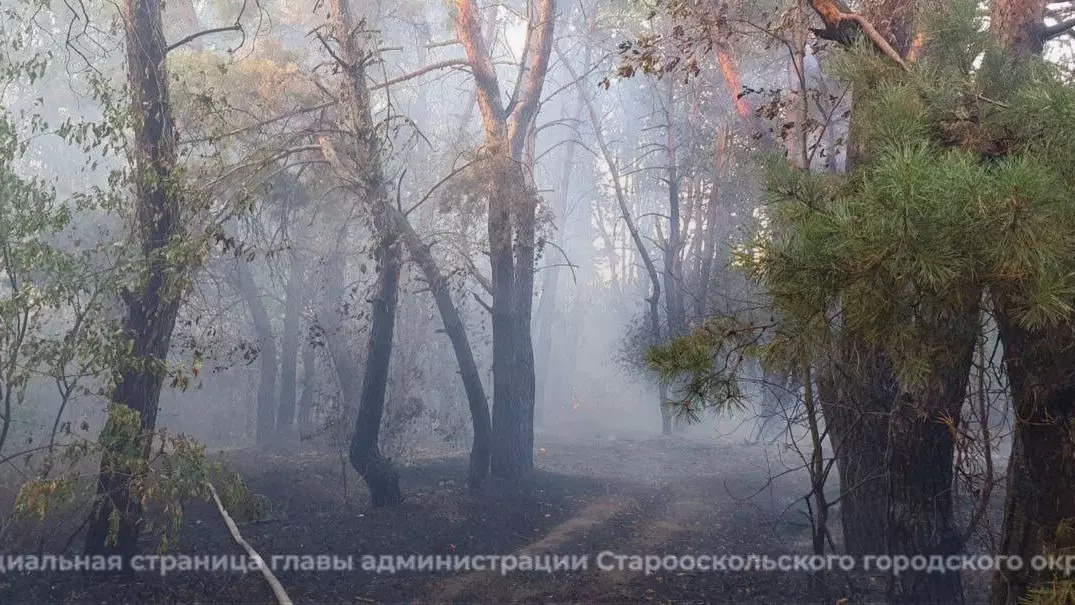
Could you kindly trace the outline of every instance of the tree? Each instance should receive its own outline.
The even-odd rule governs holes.
[[[349,0],[334,0],[331,6],[340,67],[344,75],[343,104],[350,125],[351,149],[354,167],[342,175],[365,204],[371,217],[375,241],[374,257],[379,266],[372,307],[367,363],[363,377],[357,417],[348,460],[369,486],[373,507],[395,505],[402,502],[398,475],[388,459],[380,454],[378,440],[383,414],[393,342],[401,265],[401,255],[398,235],[388,216],[389,201],[381,163],[380,148],[370,106],[370,95],[366,80],[366,66],[372,54],[361,51],[355,41],[356,25],[351,15]]]
[[[488,208],[488,232],[492,278],[492,301],[494,400],[492,415],[491,467],[493,476],[515,481],[533,468],[533,432],[535,385],[531,328],[534,264],[536,250],[535,231],[536,192],[530,183],[523,157],[538,109],[551,51],[557,13],[555,0],[539,0],[528,25],[527,43],[511,100],[505,107],[501,98],[500,85],[482,33],[478,8],[474,0],[456,0],[457,34],[465,49],[475,83],[486,140],[480,152],[485,162]]]
[[[123,296],[127,309],[123,330],[132,341],[134,362],[118,370],[112,399],[115,405],[101,439],[112,441],[102,457],[97,490],[99,498],[87,533],[85,549],[88,554],[116,553],[127,558],[136,555],[142,508],[141,498],[132,497],[131,484],[143,470],[131,464],[130,453],[137,452],[136,460],[149,458],[166,358],[182,296],[189,264],[175,245],[184,234],[181,219],[182,197],[177,169],[176,132],[169,99],[166,61],[167,45],[163,35],[160,0],[126,0],[123,15],[127,46],[128,81],[132,96],[131,113],[135,137],[131,155],[135,200],[134,233],[140,244],[144,265],[137,284]],[[126,426],[121,410],[131,410],[137,417],[135,426]]]
[[[1070,309],[1057,324],[1029,325],[1025,317],[1041,286],[1030,279],[1006,280],[995,285],[990,293],[1004,349],[1004,360],[1010,383],[1015,423],[1008,473],[1009,480],[1001,547],[1002,554],[1020,556],[1025,563],[1038,555],[1069,554],[1075,546],[1070,527],[1075,521],[1075,377],[1075,347]],[[1070,18],[1047,27],[1044,22],[1046,2],[1039,0],[995,0],[991,7],[990,34],[996,46],[1010,58],[1007,67],[1027,78],[1048,39],[1067,34],[1075,23]],[[1001,569],[994,580],[991,602],[995,605],[1015,605],[1031,594],[1044,602],[1060,602],[1071,599],[1072,583],[1056,579],[1048,570],[1035,570],[1025,566],[1019,570]],[[1054,150],[1047,145],[1053,136],[1065,136],[1049,129],[1056,125],[1056,110],[1071,107],[1072,93],[1069,87],[1051,91],[1059,94],[1053,104],[1030,103],[1024,116],[1032,130],[1051,133],[1048,140],[1025,146],[1045,155],[1046,166],[1057,167],[1070,160],[1070,146],[1064,144]],[[1031,198],[1026,223],[1050,211],[1047,200]],[[1003,101],[1009,95],[1025,103],[1029,100],[998,85],[996,93]],[[1075,265],[1064,263],[1055,269],[1068,270]],[[1031,72],[1029,80],[1031,88],[1037,79]]]

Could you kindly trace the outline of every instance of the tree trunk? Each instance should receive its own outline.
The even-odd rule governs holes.
[[[887,491],[885,457],[887,451],[889,414],[899,389],[886,354],[848,333],[840,335],[835,356],[818,380],[818,390],[827,430],[833,447],[840,484],[840,513],[845,553],[857,557],[885,552],[885,512],[887,508]]]
[[[1023,602],[1031,590],[1040,589],[1048,591],[1055,580],[1072,580],[1053,570],[1034,570],[1030,564],[1035,556],[1070,555],[1075,547],[1075,536],[1071,530],[1075,517],[1075,342],[1072,319],[1048,330],[1027,330],[1017,320],[1021,292],[1009,286],[996,288],[991,294],[995,315],[999,330],[1012,400],[1014,425],[1000,554],[1019,556],[1023,562],[1022,570],[1014,571],[1001,567],[993,581],[991,605],[1015,605]],[[1044,12],[1047,4],[1042,0],[997,0],[991,4],[990,32],[995,42],[1016,58],[1027,59],[1041,54],[1045,40]]]
[[[993,297],[1014,410],[1013,442],[1008,469],[1008,487],[1000,554],[1021,556],[1025,566],[1019,571],[1000,570],[994,581],[991,603],[995,605],[1015,605],[1022,602],[1029,590],[1048,587],[1055,578],[1053,571],[1033,571],[1030,562],[1036,556],[1068,555],[1075,549],[1075,538],[1069,528],[1075,520],[1075,341],[1068,326],[1042,331],[1027,331],[1014,320],[1016,304],[1006,292],[997,292]]]
[[[698,292],[695,313],[699,319],[705,317],[708,311],[708,303],[710,284],[713,274],[713,267],[716,256],[716,235],[723,232],[717,230],[718,210],[721,204],[720,193],[721,189],[720,184],[723,168],[729,145],[729,131],[728,124],[724,123],[721,127],[716,146],[711,188],[706,205],[704,225],[700,235],[702,256],[698,278]]]
[[[473,489],[481,486],[486,480],[490,464],[490,441],[491,423],[488,403],[477,365],[472,352],[462,319],[448,289],[447,284],[430,252],[429,247],[422,242],[403,213],[390,207],[390,216],[396,229],[400,233],[412,257],[422,270],[431,290],[446,332],[452,344],[467,397],[472,421],[473,437],[469,468],[469,484]]]
[[[302,364],[303,368],[302,393],[298,405],[298,427],[304,430],[309,428],[312,422],[314,402],[314,393],[316,389],[317,364],[316,357],[316,351],[313,345],[307,341],[307,337],[302,339]]]
[[[960,315],[937,322],[933,332],[934,344],[945,353],[932,360],[932,369],[921,385],[901,388],[890,416],[888,438],[889,447],[885,462],[888,476],[888,508],[886,533],[889,554],[911,556],[952,555],[962,551],[962,531],[954,525],[952,494],[954,454],[962,407],[966,394],[977,336],[977,305],[969,305]],[[901,604],[936,603],[961,603],[963,599],[960,574],[953,571],[943,573],[907,570],[890,578],[888,602]]]
[[[541,297],[536,315],[538,325],[537,352],[535,358],[535,367],[538,371],[540,388],[536,389],[536,421],[540,426],[549,408],[554,402],[551,392],[553,370],[552,345],[554,338],[560,277],[563,268],[549,266],[550,255],[562,255],[565,248],[568,210],[577,146],[569,142],[564,153],[556,195],[554,214],[559,223],[556,239],[559,245],[557,249],[545,251],[546,266],[542,284]],[[568,113],[572,123],[577,123],[581,117],[583,108],[581,100],[576,98]],[[584,56],[584,64],[588,65],[591,60],[591,50],[588,44]]]
[[[401,268],[400,252],[395,231],[389,222],[387,192],[382,169],[379,143],[374,125],[365,73],[368,57],[355,43],[356,32],[348,0],[333,0],[334,26],[345,83],[341,102],[347,111],[352,132],[355,165],[348,176],[358,194],[366,203],[371,216],[377,245],[375,255],[380,267],[372,309],[367,365],[363,377],[360,402],[349,454],[351,464],[368,485],[374,508],[402,503],[398,474],[391,465],[391,461],[380,455],[378,441],[384,410],[398,299],[398,285]]]
[[[686,326],[683,298],[683,285],[679,269],[679,260],[682,244],[681,226],[680,177],[678,165],[677,140],[675,130],[675,95],[674,78],[667,78],[667,98],[665,102],[667,129],[666,141],[668,161],[667,175],[669,214],[669,235],[664,256],[664,289],[666,293],[666,311],[669,339],[683,334]]]
[[[548,67],[557,13],[556,0],[539,0],[531,18],[516,86],[507,105],[503,104],[495,68],[481,31],[479,11],[474,0],[456,0],[457,32],[468,58],[475,83],[485,134],[484,154],[489,166],[487,227],[493,291],[492,317],[494,402],[492,415],[491,470],[494,476],[514,482],[533,468],[534,373],[531,334],[536,193],[525,178],[523,151],[540,105],[541,93]]]
[[[284,324],[282,338],[279,396],[276,420],[276,433],[280,436],[286,438],[290,436],[294,427],[297,387],[297,368],[301,338],[301,311],[304,298],[305,272],[305,263],[298,251],[291,250],[291,264],[286,292]]]
[[[270,318],[262,300],[261,293],[257,286],[246,259],[241,257],[238,261],[238,273],[239,290],[249,309],[253,323],[258,348],[259,376],[256,405],[256,442],[260,444],[267,443],[273,437],[275,424],[277,359],[275,339]]]
[[[141,246],[144,276],[136,290],[124,294],[127,312],[123,328],[133,342],[132,354],[135,364],[118,370],[118,380],[112,396],[114,406],[102,435],[106,449],[102,456],[95,507],[88,528],[84,550],[86,554],[119,555],[127,560],[137,554],[142,511],[140,494],[131,494],[132,481],[137,481],[151,450],[167,354],[183,292],[187,268],[171,266],[167,261],[166,248],[183,232],[180,215],[181,197],[175,178],[176,156],[176,134],[169,98],[165,61],[166,49],[159,0],[127,0],[123,9],[135,139],[132,161],[135,190],[135,234]],[[116,412],[122,406],[138,414],[138,427],[132,432],[125,429]],[[118,528],[113,536],[112,525],[114,513],[118,518]]]
[[[357,418],[349,452],[350,463],[366,482],[371,494],[372,505],[377,508],[402,503],[398,474],[391,465],[391,461],[380,454],[378,440],[383,414],[393,340],[395,317],[398,304],[398,285],[401,267],[399,248],[394,240],[383,236],[377,254],[380,266],[372,312],[367,357]]]

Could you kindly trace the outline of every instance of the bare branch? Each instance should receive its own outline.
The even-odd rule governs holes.
[[[1075,17],[1074,17],[1046,27],[1042,30],[1042,37],[1043,41],[1047,41],[1068,33],[1073,28],[1075,28]]]
[[[199,38],[209,35],[231,31],[243,33],[243,28],[238,22],[232,25],[208,29],[187,36],[167,47],[165,52],[168,53]]]
[[[463,66],[469,66],[469,61],[464,58],[459,58],[455,59],[451,59],[431,64],[414,71],[381,83],[370,86],[369,90],[377,90],[389,87],[420,76],[433,71],[450,67]]]

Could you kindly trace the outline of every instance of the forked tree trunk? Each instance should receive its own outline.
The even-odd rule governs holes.
[[[400,234],[412,257],[422,270],[432,293],[445,329],[453,348],[468,401],[472,422],[473,440],[469,464],[468,484],[473,488],[480,487],[486,480],[490,465],[490,441],[491,423],[488,402],[462,319],[447,287],[447,280],[442,276],[428,247],[421,240],[404,214],[391,207],[389,211],[395,228]]]
[[[160,0],[127,0],[124,6],[124,21],[135,140],[132,152],[135,198],[134,233],[140,244],[144,267],[140,286],[124,295],[127,311],[123,329],[133,342],[133,365],[117,369],[118,381],[112,396],[113,403],[138,414],[138,426],[131,435],[112,412],[101,437],[106,448],[102,456],[96,501],[88,529],[84,550],[88,554],[117,554],[128,560],[137,553],[142,514],[141,495],[131,493],[132,484],[143,471],[140,463],[148,458],[152,446],[165,363],[185,283],[186,267],[170,266],[165,251],[182,232],[181,197],[175,177],[176,157],[176,134],[169,98],[165,58],[167,46],[163,35]],[[119,522],[113,533],[113,515]]]
[[[523,151],[537,114],[548,65],[557,14],[556,0],[538,0],[536,10],[532,14],[516,86],[507,105],[503,103],[496,71],[481,30],[479,11],[474,0],[456,0],[457,33],[467,55],[476,86],[479,107],[485,132],[484,154],[491,177],[487,184],[488,209],[487,224],[493,293],[492,314],[494,403],[492,412],[491,471],[495,477],[516,481],[533,468],[534,369],[531,336],[531,316],[535,246],[535,215],[537,196],[525,177]]]

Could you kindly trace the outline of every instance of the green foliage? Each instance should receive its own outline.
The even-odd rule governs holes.
[[[236,521],[254,521],[263,520],[269,516],[271,502],[263,496],[252,492],[237,473],[221,466],[217,466],[212,470],[213,484],[224,507]]]
[[[714,317],[687,335],[675,338],[663,345],[653,347],[647,352],[646,360],[650,369],[657,373],[659,379],[675,389],[673,405],[677,412],[691,420],[696,419],[701,410],[712,409],[722,412],[740,410],[744,404],[744,394],[737,379],[748,350],[753,344],[754,328],[729,317]]]
[[[1047,66],[1006,64],[987,47],[968,6],[958,4],[937,13],[928,28],[927,55],[907,72],[895,69],[876,53],[858,48],[840,58],[839,71],[856,90],[854,127],[866,154],[849,175],[815,174],[798,170],[781,158],[769,158],[765,168],[770,223],[735,259],[768,293],[781,324],[771,357],[817,359],[835,329],[854,330],[887,349],[904,384],[919,381],[948,362],[954,330],[975,330],[984,293],[1003,289],[1019,301],[1017,320],[1027,328],[1047,329],[1071,317],[1075,287],[1075,176],[1075,86]],[[703,363],[700,351],[682,344],[661,352],[662,372],[695,376]],[[981,57],[981,70],[972,68]]]

